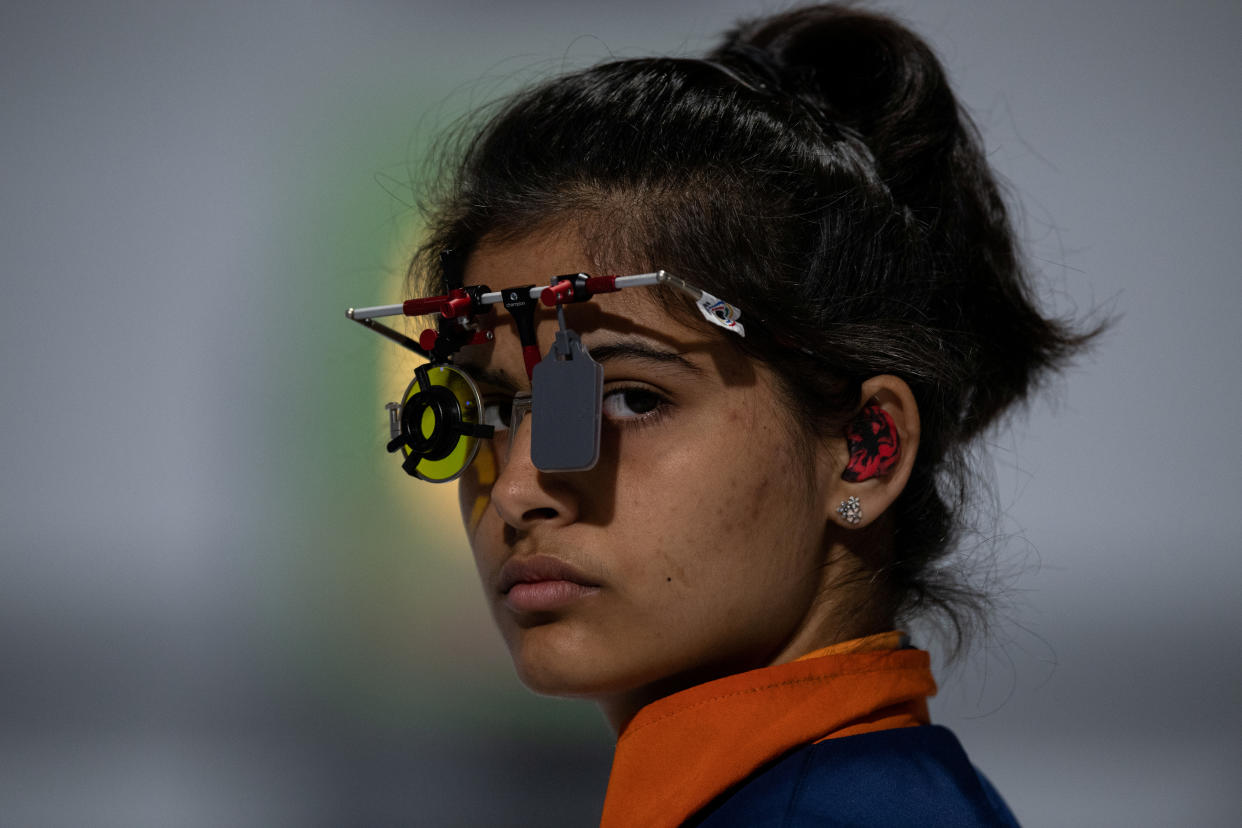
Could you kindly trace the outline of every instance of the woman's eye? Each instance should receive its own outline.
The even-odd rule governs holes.
[[[602,412],[605,417],[616,420],[623,420],[640,418],[657,410],[665,400],[657,393],[644,389],[630,388],[606,392],[603,397]]]
[[[491,426],[497,431],[508,430],[511,419],[512,400],[495,400],[483,402],[482,424]]]

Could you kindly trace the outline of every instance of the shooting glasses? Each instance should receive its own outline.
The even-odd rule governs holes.
[[[740,310],[662,270],[636,275],[593,277],[583,273],[555,276],[547,286],[527,285],[493,292],[486,285],[462,287],[459,270],[451,266],[451,255],[443,257],[448,294],[407,300],[399,304],[346,310],[346,316],[429,360],[416,368],[413,379],[398,402],[387,403],[391,439],[386,450],[403,453],[403,468],[409,475],[432,482],[449,482],[462,474],[478,454],[480,441],[493,439],[496,425],[488,424],[479,390],[471,378],[453,363],[453,357],[463,346],[492,343],[492,306],[501,305],[514,319],[532,392],[515,396],[510,423],[510,440],[516,431],[520,412],[532,413],[531,458],[535,467],[544,472],[587,471],[598,462],[602,414],[603,368],[593,360],[576,332],[567,328],[563,305],[588,301],[595,295],[639,287],[664,285],[693,300],[707,321],[745,337]],[[540,355],[536,340],[534,318],[538,303],[557,309],[559,327],[547,355]],[[397,315],[436,317],[436,328],[423,331],[417,341],[374,320]]]

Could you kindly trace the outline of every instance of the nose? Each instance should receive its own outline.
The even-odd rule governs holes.
[[[540,525],[552,526],[567,525],[577,521],[579,514],[579,501],[577,492],[563,475],[542,472],[534,466],[531,456],[532,415],[526,415],[517,422],[507,450],[498,453],[499,472],[491,493],[491,502],[505,523],[521,531],[528,531]]]

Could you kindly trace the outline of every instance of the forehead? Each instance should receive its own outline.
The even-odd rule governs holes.
[[[597,262],[586,252],[577,232],[567,225],[560,225],[511,240],[491,240],[485,237],[467,258],[463,281],[468,285],[484,283],[495,290],[522,284],[546,284],[553,275],[598,269]]]

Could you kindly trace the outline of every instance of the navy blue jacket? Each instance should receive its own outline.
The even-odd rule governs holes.
[[[968,828],[972,826],[1015,826],[1016,820],[991,784],[973,767],[955,736],[943,726],[923,726],[887,730],[826,740],[801,747],[779,758],[723,794],[684,825],[696,828],[809,828],[813,826],[903,826]]]

